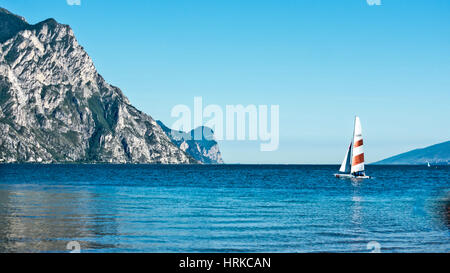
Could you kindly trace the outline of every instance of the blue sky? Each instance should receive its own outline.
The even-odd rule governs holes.
[[[93,59],[99,72],[111,83],[121,88],[136,107],[169,125],[176,120],[169,115],[172,107],[178,104],[193,106],[193,96],[202,96],[205,104],[218,104],[225,108],[225,104],[280,104],[280,149],[275,152],[259,152],[259,142],[224,141],[220,143],[224,159],[229,163],[340,163],[351,138],[354,114],[361,117],[365,142],[366,160],[372,162],[413,148],[422,147],[450,139],[450,0],[425,1],[382,0],[382,6],[369,6],[365,0],[303,1],[244,1],[240,0],[216,1],[117,1],[81,0],[81,6],[68,6],[65,0],[40,1],[22,0],[0,0],[0,6],[25,17],[29,23],[35,23],[51,17],[72,27],[79,41]]]

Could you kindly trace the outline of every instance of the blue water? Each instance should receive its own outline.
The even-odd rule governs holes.
[[[332,177],[338,166],[252,166],[243,165],[203,166],[119,165],[0,165],[0,252],[67,252],[67,242],[78,241],[82,252],[369,252],[368,243],[376,242],[382,252],[450,252],[450,222],[449,218],[450,166],[431,167],[419,166],[368,166],[367,173],[375,179],[360,181],[342,180]]]

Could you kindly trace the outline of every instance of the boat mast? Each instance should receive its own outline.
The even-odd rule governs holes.
[[[355,116],[354,121],[353,131],[351,144],[351,148],[350,157],[351,155],[350,164],[350,174],[352,173],[351,171],[353,164],[353,157],[354,141],[355,133],[356,121],[356,117],[358,116]]]

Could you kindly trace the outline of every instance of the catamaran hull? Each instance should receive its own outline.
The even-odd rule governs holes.
[[[348,179],[369,179],[372,177],[368,176],[357,176],[350,174],[335,174],[336,179],[337,178]]]

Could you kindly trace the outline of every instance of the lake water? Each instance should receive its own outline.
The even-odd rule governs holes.
[[[78,241],[82,252],[370,252],[368,244],[379,246],[381,252],[450,252],[450,166],[429,167],[423,166],[367,166],[367,173],[375,178],[358,182],[333,178],[333,173],[340,167],[307,165],[271,166],[235,165],[211,166],[112,165],[0,165],[0,252],[68,252],[67,244],[72,241]]]

